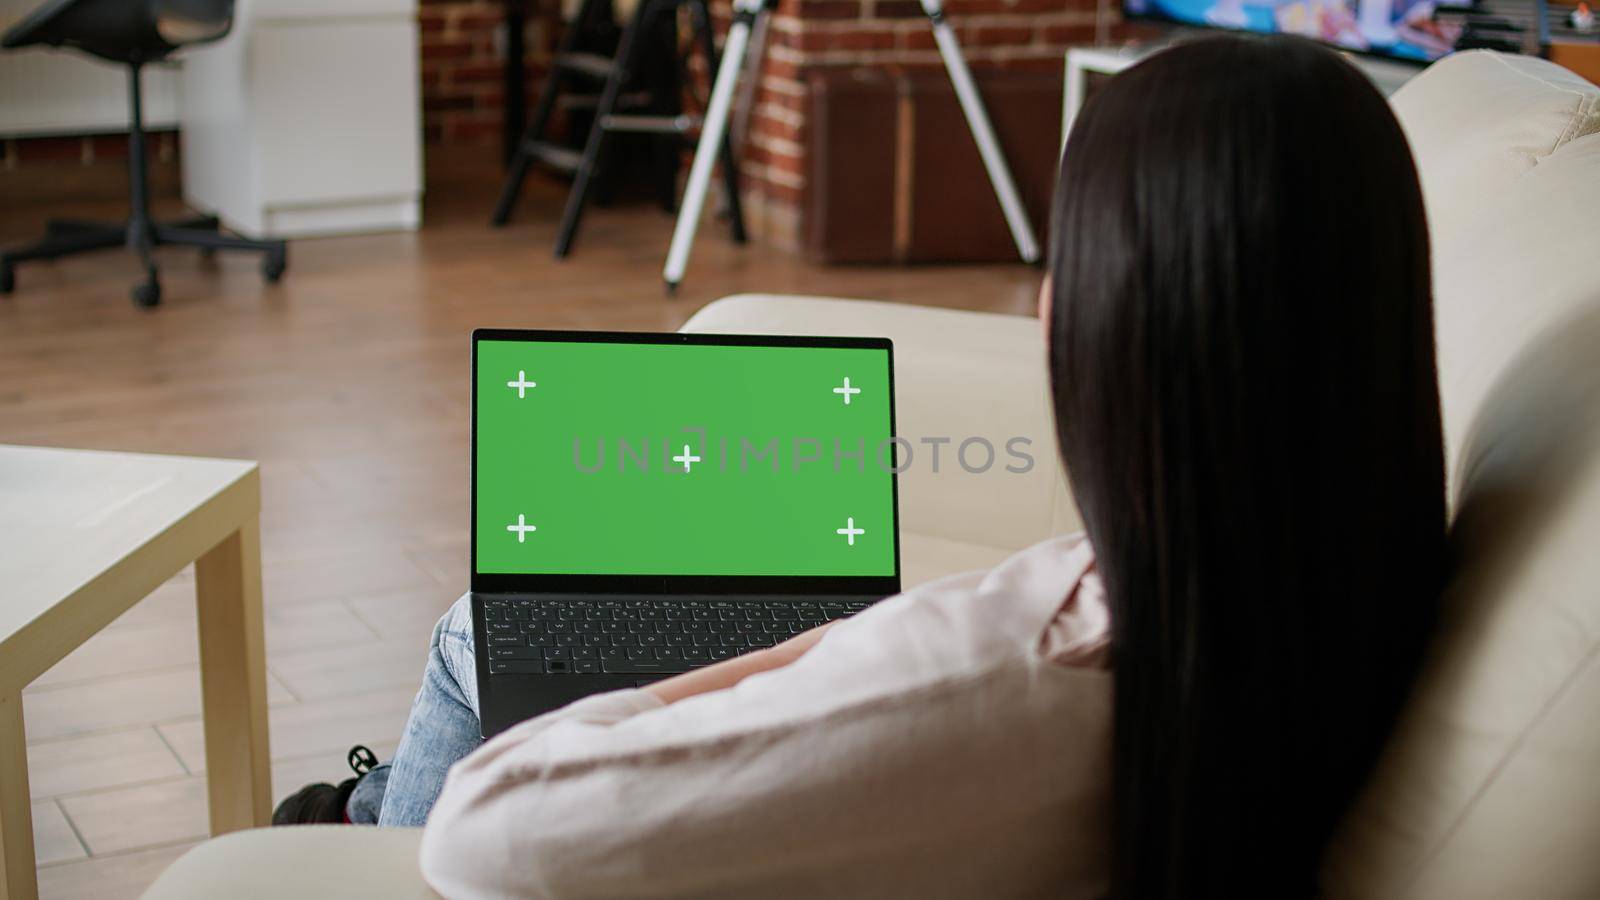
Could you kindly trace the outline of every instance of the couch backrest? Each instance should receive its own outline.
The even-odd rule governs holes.
[[[1376,774],[1330,850],[1323,884],[1329,897],[1400,898],[1600,897],[1600,705],[1600,253],[1600,90],[1543,61],[1476,52],[1453,55],[1421,74],[1392,98],[1419,162],[1433,237],[1441,380],[1458,560],[1445,601],[1446,623],[1416,693]],[[849,304],[847,319],[804,298],[742,297],[708,306],[687,326],[694,330],[885,334],[905,339],[897,361],[903,435],[1048,432],[1042,355],[1030,321],[866,303]],[[1077,523],[1055,471],[1057,463],[1050,441],[1031,479],[932,482],[928,473],[912,473],[901,488],[906,528],[1000,547],[1017,546]],[[1009,392],[1011,403],[986,405],[974,382]]]
[[[912,444],[912,465],[900,478],[901,530],[1010,552],[1052,536],[1081,529],[1078,514],[1068,496],[1056,449],[1040,325],[1037,319],[875,302],[777,295],[738,295],[713,302],[692,317],[683,330],[703,332],[890,336],[895,340],[896,430]],[[982,475],[964,471],[956,457],[962,441],[979,437],[993,444],[997,461]],[[1003,471],[1007,464],[1021,468],[1022,462],[1006,453],[1006,443],[1016,437],[1030,442],[1018,447],[1034,459],[1029,471],[1019,474]],[[984,450],[969,446],[968,461],[975,469],[984,463]],[[933,445],[924,441],[942,439],[938,473],[932,469]]]
[[[1331,849],[1323,883],[1331,897],[1600,897],[1600,673],[1600,264],[1600,89],[1540,60],[1476,52],[1450,56],[1416,78],[1392,98],[1420,164],[1433,239],[1441,386],[1452,486],[1454,568],[1444,604],[1445,621],[1433,655],[1385,757]]]
[[[1545,60],[1474,50],[1445,58],[1405,84],[1391,99],[1419,166],[1433,247],[1441,393],[1452,483],[1458,473],[1460,444],[1472,418],[1501,371],[1521,349],[1577,303],[1600,297],[1600,282],[1582,259],[1595,255],[1597,222],[1593,207],[1584,208],[1580,180],[1595,178],[1576,143],[1600,131],[1600,88]]]

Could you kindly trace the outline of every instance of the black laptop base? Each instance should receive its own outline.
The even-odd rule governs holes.
[[[605,675],[601,674],[566,677],[515,675],[499,675],[479,681],[480,724],[482,736],[487,739],[525,720],[561,707],[592,694],[642,686],[666,676],[646,677]]]
[[[879,597],[609,595],[577,595],[474,593],[472,599],[482,733],[486,738],[528,718],[595,693],[632,687],[778,644],[797,634],[864,609]]]

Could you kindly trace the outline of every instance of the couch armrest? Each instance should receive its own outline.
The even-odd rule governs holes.
[[[194,847],[171,865],[143,895],[144,900],[212,900],[223,897],[233,900],[303,900],[316,897],[367,898],[374,900],[409,900],[439,896],[425,885],[418,868],[418,851],[423,830],[350,826],[298,826],[249,830],[223,836]]]
[[[738,295],[715,301],[686,322],[684,332],[882,336],[894,341],[897,429],[912,445],[911,465],[899,484],[902,531],[1004,551],[1018,550],[1055,534],[1081,529],[1079,516],[1068,495],[1058,462],[1040,325],[1035,318],[951,310],[881,302],[778,295]],[[965,469],[957,455],[964,440],[987,441],[994,452],[993,463],[979,474]],[[988,456],[981,442],[968,445],[964,457],[972,468],[982,468]],[[1033,460],[1026,472],[1007,471],[1007,465],[1021,469],[1025,461],[1008,453],[1007,443]],[[920,580],[907,559],[907,584]],[[935,448],[939,456],[937,472],[932,465]],[[928,440],[950,439],[937,447]]]

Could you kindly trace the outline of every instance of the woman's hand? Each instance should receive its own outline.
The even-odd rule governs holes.
[[[795,661],[811,649],[833,623],[829,622],[795,636],[773,647],[739,656],[650,684],[643,689],[653,694],[664,703],[669,704],[693,696],[731,687],[750,675],[783,667]]]

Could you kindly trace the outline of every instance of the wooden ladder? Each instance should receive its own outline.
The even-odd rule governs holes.
[[[566,30],[528,128],[511,160],[491,222],[499,227],[508,221],[530,166],[537,161],[547,168],[573,177],[553,254],[560,259],[568,255],[606,152],[608,138],[617,132],[683,136],[700,128],[700,116],[660,112],[661,98],[647,90],[640,94],[636,69],[643,54],[642,45],[661,15],[675,15],[678,6],[686,6],[709,74],[717,72],[718,58],[707,0],[641,0],[619,38],[615,57],[577,50],[580,37],[602,12],[610,14],[610,0],[584,0],[574,20]],[[548,139],[545,132],[560,98],[597,82],[603,83],[581,153]],[[737,186],[737,169],[730,139],[725,136],[719,151],[722,176],[733,240],[744,244],[746,233]]]

